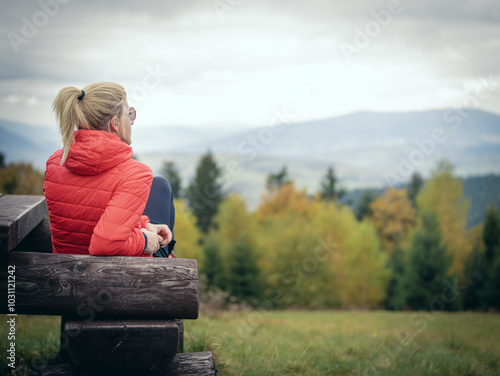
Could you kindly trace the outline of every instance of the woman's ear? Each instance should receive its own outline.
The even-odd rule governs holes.
[[[110,133],[117,134],[119,130],[119,128],[118,117],[114,116],[110,121],[108,124],[108,128]]]

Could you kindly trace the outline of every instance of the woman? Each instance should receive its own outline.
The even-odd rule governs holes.
[[[61,89],[54,101],[53,106],[62,136],[63,149],[54,153],[48,160],[45,174],[44,191],[49,211],[53,248],[54,253],[136,256],[150,257],[169,243],[170,252],[174,242],[172,236],[174,221],[174,209],[170,186],[164,178],[154,178],[149,167],[131,158],[133,154],[131,143],[131,127],[136,117],[136,110],[128,105],[126,93],[122,86],[109,82],[100,82],[85,86],[82,90],[72,87]],[[161,250],[162,256],[168,257],[167,251]],[[147,217],[149,212],[154,214],[155,219]],[[144,212],[147,203],[148,211]]]

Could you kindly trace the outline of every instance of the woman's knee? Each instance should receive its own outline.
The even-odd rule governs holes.
[[[153,179],[151,190],[160,195],[165,196],[171,197],[172,195],[172,189],[169,182],[168,181],[165,177],[161,176],[154,176]]]

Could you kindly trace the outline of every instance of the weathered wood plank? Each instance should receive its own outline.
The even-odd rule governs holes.
[[[77,321],[67,321],[63,331],[67,339],[67,346],[68,354],[72,364],[84,375],[92,376],[117,374],[125,376],[148,375],[159,375],[164,374],[164,370],[172,363],[177,351],[179,335],[178,325],[173,321],[161,320],[96,320],[91,322]]]
[[[6,259],[7,264],[15,266],[16,313],[25,314],[71,315],[81,320],[92,320],[98,317],[181,319],[196,319],[198,315],[198,274],[196,261],[191,259],[180,259],[120,257],[13,252]],[[7,267],[0,267],[0,301],[7,301]],[[2,313],[7,313],[7,304],[0,305]]]
[[[215,366],[213,355],[209,352],[202,352],[196,353],[177,354],[174,359],[170,368],[165,371],[161,376],[214,376],[217,372]],[[40,376],[78,376],[77,371],[69,364],[57,364],[53,365],[41,367]]]
[[[24,252],[35,252],[52,253],[52,243],[50,226],[50,222],[48,218],[45,218],[28,234],[22,240],[13,250],[15,252],[19,251]]]
[[[16,195],[8,195],[0,197],[0,256],[11,250],[19,244],[21,240],[43,220],[47,213],[47,208],[44,196]]]

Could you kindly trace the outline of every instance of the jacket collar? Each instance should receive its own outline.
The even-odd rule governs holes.
[[[131,158],[133,154],[132,148],[124,142],[118,137],[110,133],[103,131],[79,129],[74,134],[74,143],[71,145],[68,156],[64,164],[71,172],[81,175],[96,175],[108,170],[125,161]]]

